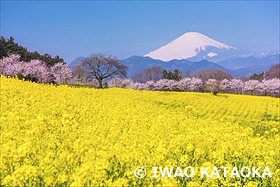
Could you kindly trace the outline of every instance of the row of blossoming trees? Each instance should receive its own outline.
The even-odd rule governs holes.
[[[11,55],[0,59],[0,75],[3,75],[13,77],[17,76],[17,77],[36,82],[55,83],[59,84],[70,83],[72,80],[72,71],[68,66],[66,63],[62,62],[57,63],[54,65],[49,67],[44,61],[38,60],[32,60],[29,62],[25,62],[20,60],[20,55],[14,54]]]
[[[239,79],[229,79],[231,80],[226,79],[219,81],[215,79],[209,79],[205,82],[198,78],[184,78],[179,81],[164,79],[162,79],[156,82],[150,81],[143,83],[134,82],[130,80],[122,80],[117,78],[113,78],[108,82],[108,86],[112,88],[130,88],[138,90],[155,90],[176,91],[199,92],[209,91],[216,95],[219,92],[240,94],[262,95],[279,97],[280,87],[280,80],[275,78],[274,79],[262,80],[263,81],[253,80],[243,81]]]

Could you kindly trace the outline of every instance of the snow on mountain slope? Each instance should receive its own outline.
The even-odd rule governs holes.
[[[217,56],[218,54],[211,52],[207,54],[209,57]]]
[[[169,61],[175,59],[184,59],[191,58],[197,56],[200,52],[205,51],[206,51],[206,49],[210,47],[213,51],[209,51],[205,54],[211,54],[207,56],[212,58],[213,52],[217,57],[217,50],[229,50],[233,49],[236,50],[236,48],[229,46],[214,40],[204,35],[197,32],[187,32],[181,36],[164,46],[150,53],[145,55],[154,59],[158,59],[164,61]]]

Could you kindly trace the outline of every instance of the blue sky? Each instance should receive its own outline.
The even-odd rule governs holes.
[[[239,49],[244,49],[256,52],[268,50],[279,50],[279,1],[256,1],[252,2],[248,1],[244,2],[233,1],[229,2],[223,1],[214,1],[210,2],[200,1],[195,2],[189,1],[182,2],[182,1],[173,2],[169,1],[120,1],[116,2],[110,1],[103,2],[97,1],[1,1],[1,34],[5,37],[13,36],[16,42],[26,47],[31,51],[37,51],[41,53],[49,53],[53,55],[58,55],[64,58],[66,62],[70,62],[77,57],[82,56],[87,56],[91,54],[100,52],[117,56],[120,59],[126,58],[133,55],[143,55],[164,45],[178,37],[186,32],[199,32],[209,37],[218,41],[235,47]]]

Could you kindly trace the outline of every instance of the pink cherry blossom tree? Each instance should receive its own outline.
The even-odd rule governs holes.
[[[7,57],[2,57],[4,58],[0,60],[0,74],[7,76],[15,76],[23,72],[24,66],[23,62],[20,61],[20,56],[21,55],[13,54]]]
[[[129,79],[125,79],[127,80],[122,80],[122,88],[131,88],[131,87],[133,83],[134,82]]]
[[[262,92],[264,96],[268,95],[277,96],[279,97],[280,87],[280,80],[275,78],[274,79],[270,79],[264,80],[258,84],[258,85],[257,89]]]
[[[54,79],[52,74],[50,70],[47,66],[46,63],[40,60],[32,60],[29,62],[22,63],[24,64],[24,70],[22,74],[26,79],[38,82],[44,82],[48,83],[53,81]]]
[[[206,84],[206,89],[211,92],[215,95],[217,95],[218,91],[219,93],[220,87],[220,82],[218,80],[214,79],[209,79],[207,80],[205,86]]]
[[[229,83],[229,87],[237,94],[243,94],[243,90],[244,84],[242,80],[238,79],[231,79]]]
[[[230,80],[226,79],[223,79],[220,84],[221,91],[222,90],[225,92],[229,90],[230,88]]]
[[[157,81],[155,85],[155,90],[168,90],[169,89],[168,86],[168,81],[170,80],[166,79],[162,79],[158,81]]]
[[[190,90],[191,84],[192,79],[190,78],[184,78],[180,80],[178,84],[179,89],[182,91],[190,91],[191,89]]]
[[[256,89],[257,91],[258,85],[261,83],[257,80],[248,80],[250,81],[246,81],[244,84],[244,91],[249,91],[251,95],[253,95],[255,91]]]
[[[178,83],[178,88],[182,91],[199,91],[202,87],[203,83],[202,85],[202,80],[198,78],[183,78],[185,79],[181,79]]]
[[[203,83],[201,79],[197,78],[192,78],[191,81],[190,88],[189,86],[190,91],[197,91],[201,90],[202,86],[203,88]]]
[[[62,84],[69,83],[73,76],[72,71],[71,67],[70,69],[69,66],[65,63],[56,63],[51,69],[51,73],[52,73],[55,79],[55,82],[58,84]]]
[[[111,88],[121,88],[122,86],[122,80],[118,78],[113,78],[109,80],[108,83],[108,87]]]

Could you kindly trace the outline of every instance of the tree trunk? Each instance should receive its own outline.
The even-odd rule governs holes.
[[[102,85],[103,79],[100,79],[98,80],[99,84],[99,88],[103,88],[103,83]]]

